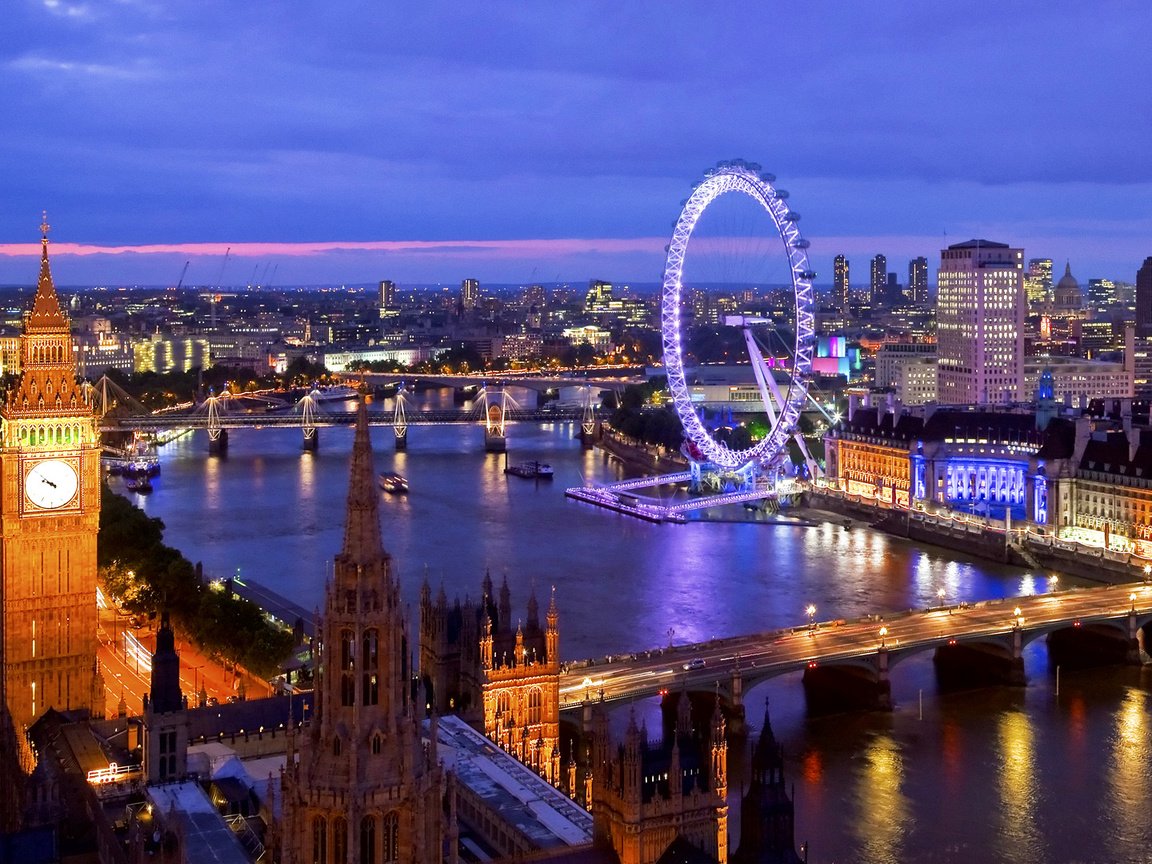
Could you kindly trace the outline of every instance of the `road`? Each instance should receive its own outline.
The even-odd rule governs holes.
[[[1152,621],[1152,584],[1135,583],[1122,585],[1054,592],[967,605],[948,605],[896,615],[874,616],[857,621],[814,622],[783,630],[688,645],[654,649],[604,660],[569,662],[560,677],[561,708],[573,708],[586,698],[610,701],[655,695],[666,689],[710,689],[729,680],[738,665],[747,678],[753,668],[757,679],[802,670],[812,663],[828,663],[874,654],[883,647],[892,655],[930,649],[951,641],[962,642],[1007,635],[1019,626],[1025,639],[1070,625],[1113,619],[1127,619],[1134,609],[1139,625]]]

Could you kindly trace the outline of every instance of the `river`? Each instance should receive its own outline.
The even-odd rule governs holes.
[[[407,452],[395,452],[390,428],[372,427],[377,469],[405,474],[412,488],[407,496],[380,495],[384,544],[394,558],[415,632],[422,579],[454,596],[477,595],[485,571],[510,583],[514,610],[522,610],[533,586],[543,604],[554,585],[561,614],[561,654],[572,659],[803,624],[810,603],[821,621],[935,605],[942,588],[947,602],[967,602],[1046,590],[1046,577],[833,522],[807,527],[746,521],[743,509],[731,511],[734,521],[695,521],[685,525],[654,525],[564,499],[564,487],[622,477],[618,463],[575,442],[573,424],[510,426],[509,460],[546,460],[556,469],[553,482],[504,476],[504,457],[483,453],[481,429],[470,426],[412,427]],[[929,654],[902,662],[892,673],[894,711],[808,718],[798,675],[755,687],[747,696],[749,719],[759,726],[765,699],[770,699],[773,728],[785,747],[787,772],[795,783],[797,843],[809,841],[811,862],[1132,862],[1149,860],[1152,738],[1148,677],[1141,669],[1062,670],[1059,697],[1043,643],[1027,649],[1028,687],[939,693]],[[167,525],[166,539],[213,576],[248,575],[308,607],[321,606],[326,575],[342,540],[352,429],[322,429],[319,452],[303,453],[298,429],[233,430],[226,458],[208,458],[206,433],[196,432],[162,448],[163,472],[152,495],[135,500]]]

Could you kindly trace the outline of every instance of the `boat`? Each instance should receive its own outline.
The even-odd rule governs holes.
[[[153,492],[153,486],[148,473],[145,471],[132,474],[125,474],[124,486],[125,485],[126,490],[140,494],[145,494]]]
[[[512,466],[507,466],[503,469],[505,474],[531,479],[544,479],[548,480],[553,479],[553,469],[550,464],[541,462],[535,460],[531,460]]]
[[[358,388],[347,386],[330,386],[323,388],[317,388],[311,392],[312,398],[319,403],[335,401],[345,401],[358,398],[360,394]]]
[[[392,494],[402,494],[409,492],[409,485],[407,479],[403,476],[394,472],[385,472],[378,475],[378,481],[381,489]]]

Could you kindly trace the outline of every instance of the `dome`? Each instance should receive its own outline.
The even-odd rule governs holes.
[[[1055,304],[1058,309],[1079,310],[1082,306],[1082,296],[1080,286],[1075,277],[1071,274],[1070,263],[1066,263],[1066,271],[1057,284],[1054,292]]]

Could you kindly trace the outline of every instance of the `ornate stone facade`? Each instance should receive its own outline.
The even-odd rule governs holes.
[[[43,224],[41,269],[32,309],[25,314],[20,344],[20,377],[0,408],[0,597],[2,604],[2,639],[0,643],[0,672],[4,677],[3,690],[16,732],[28,727],[48,709],[80,709],[104,716],[104,686],[97,670],[96,548],[100,508],[100,444],[95,415],[76,379],[70,324],[54,289],[48,258],[48,224]]]
[[[446,835],[442,771],[437,761],[435,719],[427,746],[421,739],[424,695],[413,695],[408,625],[390,555],[382,548],[376,485],[365,405],[361,404],[357,418],[343,550],[335,557],[333,579],[327,589],[324,615],[320,629],[314,717],[293,736],[283,777],[282,861],[286,864],[386,864],[392,862],[435,864],[443,860]]]

